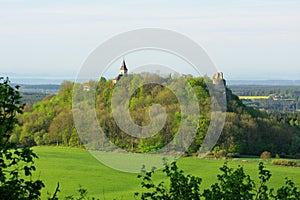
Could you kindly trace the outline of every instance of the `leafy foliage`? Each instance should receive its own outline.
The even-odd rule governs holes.
[[[88,193],[87,189],[83,188],[80,184],[79,187],[78,191],[77,189],[78,196],[70,195],[66,196],[63,198],[60,199],[67,200],[99,200],[94,197],[90,197],[88,194]],[[52,195],[48,193],[49,197],[46,199],[51,200],[59,200],[58,194],[60,191],[59,187],[60,187],[59,183],[58,183],[55,191],[53,195]]]
[[[254,187],[254,183],[251,179],[249,175],[246,175],[243,169],[244,168],[239,167],[238,169],[234,170],[233,169],[228,167],[226,162],[223,167],[219,169],[224,173],[217,176],[219,181],[219,183],[215,183],[215,184],[211,186],[211,189],[204,190],[203,196],[207,199],[212,199],[210,200],[217,199],[234,199],[252,199],[254,195],[252,191]]]
[[[155,171],[147,172],[137,177],[142,179],[141,186],[145,191],[141,193],[137,192],[135,193],[135,197],[143,200],[148,199],[166,200],[171,199],[176,200],[187,199],[226,200],[262,200],[260,199],[269,200],[287,200],[285,199],[296,200],[300,199],[300,190],[296,187],[294,182],[286,178],[285,186],[280,187],[275,193],[273,188],[269,189],[267,183],[271,177],[270,171],[265,169],[264,163],[259,163],[258,169],[259,183],[257,186],[252,178],[245,173],[243,167],[239,166],[237,169],[229,168],[227,162],[220,168],[221,174],[217,175],[218,181],[209,188],[201,192],[201,178],[190,175],[185,175],[183,171],[178,168],[175,162],[170,166],[166,165],[163,171],[169,179],[170,183],[168,187],[166,187],[164,181],[157,184],[153,182],[152,177]]]
[[[10,141],[11,134],[17,122],[17,113],[22,113],[23,105],[21,102],[21,97],[18,91],[17,92],[18,86],[14,88],[9,85],[9,80],[7,79],[0,78],[0,148],[0,190],[1,198],[6,200],[13,199],[11,200],[24,199],[39,199],[40,191],[44,186],[43,182],[40,180],[32,180],[32,172],[35,171],[34,160],[38,156],[28,147],[18,148],[13,144]]]
[[[170,184],[168,188],[166,187],[164,181],[156,185],[152,182],[152,176],[155,171],[145,172],[144,176],[140,175],[139,174],[138,178],[142,178],[142,182],[141,185],[143,186],[141,187],[151,191],[145,192],[141,194],[137,192],[135,195],[137,197],[141,196],[141,199],[151,199],[155,200],[168,199],[173,200],[180,199],[184,200],[193,199],[198,200],[200,196],[200,190],[199,192],[201,182],[201,178],[194,176],[189,175],[185,176],[183,170],[179,170],[179,169],[174,161],[170,166],[166,165],[163,171],[168,176],[170,180]]]
[[[88,195],[88,191],[80,185],[78,190],[77,191],[79,195],[79,197],[74,197],[74,195],[68,196],[65,197],[64,200],[95,200],[97,199],[93,197],[89,197]],[[98,198],[97,200],[99,200]]]

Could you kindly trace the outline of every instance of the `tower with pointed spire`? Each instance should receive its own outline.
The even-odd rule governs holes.
[[[123,59],[122,65],[120,69],[120,74],[125,75],[127,75],[128,70],[126,66],[126,64],[124,58]]]
[[[113,79],[113,83],[116,84],[117,82],[118,81],[122,78],[120,77],[127,75],[128,71],[127,67],[126,66],[125,60],[123,57],[123,61],[122,64],[120,68],[120,72],[119,72],[118,76],[117,76]]]

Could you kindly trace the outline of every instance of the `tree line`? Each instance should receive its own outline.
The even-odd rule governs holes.
[[[149,109],[152,105],[157,104],[161,105],[165,110],[167,114],[165,125],[159,133],[147,138],[137,138],[129,135],[121,130],[116,123],[113,116],[111,106],[111,101],[112,95],[117,86],[113,84],[111,80],[107,80],[103,77],[98,81],[90,81],[84,84],[74,83],[67,81],[63,82],[57,95],[50,95],[46,97],[40,102],[30,105],[25,106],[22,114],[18,115],[18,119],[21,125],[15,127],[12,135],[10,141],[19,145],[59,145],[77,147],[84,147],[85,139],[89,135],[88,131],[79,137],[73,120],[72,99],[73,92],[79,92],[82,94],[77,98],[82,98],[80,105],[76,105],[77,108],[83,107],[90,103],[95,104],[97,119],[105,134],[113,144],[128,151],[135,152],[150,152],[158,150],[172,140],[179,127],[182,118],[180,105],[176,97],[171,90],[163,86],[166,84],[176,88],[181,82],[172,77],[161,77],[155,74],[144,76],[136,74],[137,75],[130,75],[133,80],[144,82],[151,78],[160,84],[148,84],[142,85],[136,89],[129,102],[130,116],[137,125],[145,126],[149,124]],[[259,111],[257,109],[245,106],[231,90],[226,87],[227,108],[227,112],[225,124],[220,138],[215,148],[215,151],[221,151],[225,156],[240,155],[259,155],[264,151],[270,151],[273,155],[278,154],[283,157],[300,157],[300,127],[297,119],[292,122],[290,119],[288,124],[279,117],[270,117],[268,113]],[[196,136],[189,148],[184,149],[187,155],[197,154],[208,129],[210,121],[211,107],[211,96],[207,85],[212,83],[208,77],[176,77],[186,79],[194,91],[198,101],[200,111]],[[88,101],[91,95],[91,91],[83,89],[87,86],[96,88],[96,95],[93,102]],[[89,148],[100,148],[95,143],[95,146],[89,146]],[[82,123],[86,120],[82,118]]]
[[[288,98],[292,98],[299,97],[300,95],[300,86],[274,86],[246,85],[232,85],[231,88],[237,96],[267,96],[272,95],[283,96]]]

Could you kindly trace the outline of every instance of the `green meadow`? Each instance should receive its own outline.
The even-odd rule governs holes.
[[[136,173],[131,173],[121,172],[106,166],[93,157],[89,152],[85,150],[60,147],[33,147],[39,158],[36,162],[37,171],[33,176],[42,179],[46,186],[42,191],[42,198],[46,199],[49,191],[52,195],[55,190],[58,181],[60,185],[60,190],[59,197],[64,197],[67,195],[76,195],[79,185],[88,190],[88,195],[103,199],[134,199],[134,193],[141,190],[140,183]],[[241,158],[239,159],[232,159],[228,160],[230,167],[236,167],[239,165],[243,166],[245,170],[253,179],[257,179],[258,175],[258,162],[263,161],[272,174],[272,177],[269,186],[276,188],[283,185],[285,176],[291,178],[300,188],[300,168],[294,167],[275,166],[271,164],[271,160],[263,160],[253,158],[245,159]],[[226,160],[200,159],[188,157],[188,158],[180,158],[177,162],[179,167],[185,171],[185,173],[199,176],[203,180],[201,185],[203,189],[208,187],[217,181],[217,176],[220,172],[219,169]],[[167,178],[158,170],[154,177],[155,181],[159,182],[163,180],[167,182]],[[129,159],[128,163],[133,162]]]

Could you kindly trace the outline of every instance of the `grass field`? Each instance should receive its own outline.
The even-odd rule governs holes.
[[[43,199],[47,198],[47,192],[53,193],[58,181],[60,184],[60,190],[59,197],[75,194],[80,185],[87,189],[90,195],[102,199],[134,199],[134,192],[140,191],[140,181],[136,174],[121,172],[110,168],[102,164],[96,159],[86,150],[75,149],[59,147],[34,147],[34,151],[38,154],[39,158],[36,162],[37,171],[34,177],[40,177],[47,186],[43,191]],[[225,160],[201,160],[194,158],[180,158],[177,163],[186,173],[199,176],[203,179],[202,188],[207,188],[217,180],[216,175],[220,173],[219,169],[223,164]],[[300,168],[278,166],[272,165],[270,160],[263,160],[268,168],[267,169],[271,170],[272,176],[269,186],[276,188],[284,184],[284,177],[290,177],[300,188]],[[248,158],[246,163],[241,161],[245,159],[234,159],[229,161],[229,167],[236,167],[240,165],[244,166],[246,173],[250,174],[253,179],[257,179],[258,163],[262,160],[258,159]],[[155,181],[165,180],[165,176],[159,171],[155,175]]]

